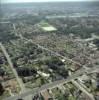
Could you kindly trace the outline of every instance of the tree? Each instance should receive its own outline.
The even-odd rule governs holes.
[[[4,92],[4,89],[1,83],[0,84],[0,94],[1,96]]]

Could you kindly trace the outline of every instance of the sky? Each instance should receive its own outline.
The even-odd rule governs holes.
[[[62,1],[67,1],[65,2],[74,1],[99,1],[99,0],[1,0],[2,3],[14,3],[27,2],[52,2],[59,1],[57,2]]]

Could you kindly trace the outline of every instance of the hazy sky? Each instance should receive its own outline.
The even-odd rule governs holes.
[[[61,1],[99,1],[99,0],[1,0],[2,3],[7,3],[20,2],[48,2]]]

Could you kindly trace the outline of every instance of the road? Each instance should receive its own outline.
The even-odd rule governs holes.
[[[32,90],[21,94],[20,97],[24,97],[30,95],[32,93],[34,96],[37,92],[38,93],[45,89],[50,89],[56,87],[57,85],[66,83],[72,81],[74,82],[75,85],[79,85],[77,86],[86,94],[92,99],[90,100],[94,100],[91,94],[90,94],[82,87],[75,81],[73,81],[75,79],[81,75],[85,73],[89,74],[87,73],[89,73],[90,75],[91,71],[96,72],[97,70],[97,68],[93,68],[95,69],[90,69],[86,71],[84,70],[86,69],[83,69],[77,72],[72,76],[68,77],[67,79],[56,81],[52,83],[44,85],[41,87],[35,90]],[[33,42],[32,39],[27,39],[25,38],[21,35],[19,35],[17,34],[15,24],[13,24],[13,27],[16,35],[20,37],[20,38],[33,43],[34,44],[38,46],[38,48],[40,48],[49,52],[54,55],[62,58],[68,61],[72,62],[81,66],[83,66],[81,64],[75,61],[73,61],[73,60],[63,56],[60,54],[51,50],[40,45]],[[12,97],[11,97],[8,99],[6,100],[15,100],[19,98],[19,95],[16,96]],[[82,67],[85,68],[87,67]],[[96,71],[93,71],[94,70]]]
[[[63,84],[69,82],[74,79],[75,79],[80,75],[81,75],[80,71],[79,73],[75,74],[74,75],[67,78],[67,79],[56,81],[55,82],[46,84],[37,89],[28,91],[23,93],[22,94],[11,97],[10,97],[4,100],[17,100],[17,99],[22,97],[22,98],[29,95],[33,94],[34,95],[37,93],[39,93],[43,90],[47,89],[51,89],[56,87],[60,84]]]
[[[94,67],[87,70],[86,69],[86,73],[90,74],[93,73],[99,73],[99,66],[94,66]]]
[[[44,47],[45,46],[42,46],[33,42],[32,39],[27,39],[21,35],[20,34],[20,38],[30,42],[37,46],[39,46],[37,47],[43,50],[47,51],[56,56],[60,57],[65,60],[76,64],[82,66],[81,64],[75,61],[73,61],[73,60],[61,55],[62,54],[60,54],[49,49]]]
[[[92,41],[96,39],[99,39],[99,36],[98,36],[94,34],[93,33],[91,38],[83,39],[76,39],[76,41],[81,42],[88,42]]]
[[[8,21],[4,22],[6,21],[2,22],[0,22],[0,24],[8,24],[12,22]]]
[[[41,48],[41,49],[49,52],[54,55],[62,58],[66,60],[76,64],[82,66],[81,64],[75,61],[73,61],[73,60],[61,55],[62,54],[60,54],[49,49],[44,47],[45,46],[42,46],[36,43],[34,43],[32,39],[28,39],[24,37],[20,34],[21,35],[17,34],[17,33],[15,24],[13,22],[12,26],[13,24],[13,30],[14,28],[15,35],[20,37],[20,39],[23,39],[32,43],[37,46],[39,47],[37,48]]]
[[[82,93],[85,93],[90,99],[91,100],[95,100],[93,95],[87,91],[84,87],[74,80],[72,80],[72,83],[78,88],[82,91],[84,92]]]
[[[18,76],[17,72],[16,71],[10,58],[5,48],[1,42],[0,45],[0,46],[9,64],[12,71],[15,76],[17,81],[20,86],[22,93],[23,91],[24,93],[25,87],[22,81]]]
[[[70,82],[75,79],[76,79],[85,73],[88,74],[92,73],[91,72],[92,71],[93,73],[93,70],[96,70],[97,68],[96,66],[96,68],[92,68],[92,70],[90,68],[89,71],[87,71],[83,68],[79,71],[78,71],[74,74],[70,76],[66,79],[60,80],[50,83],[44,85],[39,88],[31,90],[25,92],[20,94],[21,95],[18,95],[4,99],[5,100],[17,100],[19,98],[23,98],[29,95],[33,95],[33,96],[38,93],[39,93],[44,90],[47,89],[51,89],[56,87],[61,84],[64,84]],[[84,91],[85,91],[85,90],[84,89]],[[99,68],[98,68],[98,69],[99,69]],[[90,71],[90,70],[91,70],[91,71]]]

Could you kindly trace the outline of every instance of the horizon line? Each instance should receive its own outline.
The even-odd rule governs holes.
[[[91,0],[89,1],[33,1],[27,2],[29,1],[25,2],[3,2],[1,1],[2,4],[14,4],[17,3],[15,4],[24,3],[54,3],[58,2],[56,3],[65,2],[99,2],[99,0],[93,0],[95,1]]]
[[[99,2],[99,1],[46,1],[42,2],[1,2],[1,4],[13,4],[17,3],[15,4],[26,3],[56,3],[67,2],[65,3],[72,2],[77,2],[75,3],[80,2]]]

